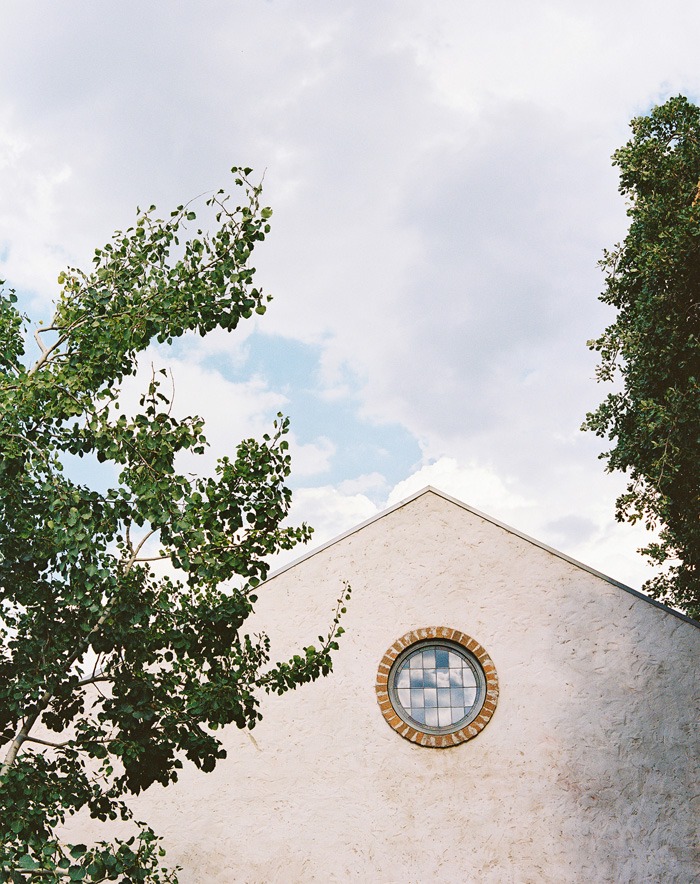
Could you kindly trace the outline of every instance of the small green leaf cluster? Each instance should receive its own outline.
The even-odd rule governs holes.
[[[18,858],[11,870],[0,870],[0,884],[25,884],[29,881],[44,882],[100,882],[108,881],[135,882],[149,882],[153,884],[177,884],[176,870],[170,871],[160,868],[160,862],[165,853],[152,829],[144,825],[137,834],[126,839],[115,839],[112,843],[102,842],[90,848],[82,843],[68,847],[53,839],[43,844],[40,850],[29,853],[18,852]]]
[[[609,394],[596,410],[588,415],[583,427],[615,442],[603,456],[609,469],[628,474],[628,490],[617,499],[617,520],[640,521],[658,532],[658,539],[641,550],[660,571],[644,588],[652,595],[700,619],[700,109],[680,95],[631,122],[632,139],[612,156],[620,171],[620,190],[629,202],[630,229],[624,242],[605,254],[601,264],[606,274],[606,287],[600,299],[618,310],[615,321],[589,347],[600,354],[599,381],[621,381],[621,389]]]
[[[299,684],[317,680],[319,677],[327,675],[333,670],[332,652],[339,650],[338,640],[345,632],[339,621],[346,612],[346,605],[351,595],[351,586],[345,582],[343,591],[338,600],[332,623],[327,636],[318,636],[321,647],[310,646],[303,649],[303,655],[294,655],[288,662],[278,662],[266,672],[261,681],[267,691],[282,694]]]
[[[341,603],[320,649],[309,647],[287,664],[270,665],[270,640],[264,635],[252,637],[243,631],[274,553],[310,539],[311,528],[284,524],[290,510],[288,420],[280,415],[263,440],[242,440],[233,456],[220,458],[213,477],[201,478],[177,471],[178,452],[202,453],[207,444],[201,419],[172,417],[172,392],[164,392],[165,372],[154,371],[135,417],[119,413],[120,383],[136,373],[138,357],[152,341],[169,342],[186,332],[231,329],[263,308],[268,299],[253,283],[252,250],[268,234],[270,210],[259,205],[260,188],[248,184],[249,170],[233,169],[246,200],[235,208],[221,190],[207,201],[217,220],[212,233],[187,234],[187,225],[197,218],[193,205],[180,206],[163,222],[152,207],[96,253],[90,273],[71,268],[60,275],[61,294],[51,324],[37,329],[40,355],[33,365],[24,364],[26,318],[18,314],[14,292],[0,293],[0,745],[5,747],[0,779],[0,880],[175,881],[175,876],[161,870],[159,842],[148,827],[133,820],[134,839],[84,849],[61,844],[55,830],[67,817],[82,811],[101,821],[132,818],[124,796],[176,781],[185,762],[209,772],[225,754],[215,730],[228,724],[251,729],[261,719],[260,694],[272,690],[281,693],[330,672],[338,638]],[[91,457],[114,468],[117,479],[105,493],[70,479],[63,467],[65,456]]]

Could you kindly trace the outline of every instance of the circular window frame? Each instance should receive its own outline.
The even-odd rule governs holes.
[[[393,643],[383,656],[378,668],[375,688],[379,706],[383,716],[389,725],[406,740],[428,748],[448,748],[466,742],[479,734],[490,720],[496,708],[499,693],[498,678],[494,664],[487,652],[476,640],[458,630],[443,626],[422,628],[410,631]],[[452,647],[468,659],[477,674],[477,681],[483,675],[481,707],[478,707],[479,693],[472,713],[449,728],[441,727],[422,726],[409,717],[394,694],[393,678],[407,658],[421,647],[440,646]]]

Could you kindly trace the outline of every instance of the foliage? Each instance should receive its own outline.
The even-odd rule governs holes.
[[[25,318],[18,313],[14,291],[0,293],[0,743],[5,745],[0,781],[0,880],[176,881],[174,873],[160,869],[160,842],[148,825],[131,820],[133,836],[92,846],[62,844],[61,824],[79,810],[100,821],[130,820],[126,795],[176,780],[185,760],[208,772],[225,756],[215,729],[228,724],[252,729],[260,718],[260,692],[283,692],[330,672],[347,588],[343,593],[328,636],[288,662],[270,665],[268,637],[243,634],[271,554],[309,539],[309,527],[283,527],[290,505],[287,420],[279,417],[270,436],[242,441],[234,458],[220,458],[214,477],[197,478],[176,469],[178,452],[203,453],[206,443],[200,418],[174,419],[160,373],[154,372],[135,417],[120,413],[120,384],[137,370],[138,358],[153,340],[168,344],[188,331],[234,330],[240,320],[265,311],[266,297],[253,284],[252,249],[268,233],[270,210],[259,205],[260,188],[248,184],[249,170],[233,169],[244,203],[233,210],[222,190],[206,201],[214,232],[187,233],[196,216],[191,206],[179,206],[166,221],[157,219],[154,207],[138,215],[137,224],[97,251],[89,273],[71,268],[58,277],[62,289],[51,325],[37,329],[40,356],[32,366],[25,365]],[[69,478],[65,465],[71,455],[112,465],[113,487],[102,492]]]
[[[626,492],[617,500],[617,520],[644,521],[648,528],[656,529],[658,539],[641,550],[661,572],[644,586],[650,594],[700,619],[700,109],[679,96],[652,110],[649,115],[631,120],[633,138],[612,156],[621,173],[620,191],[629,201],[630,228],[624,243],[605,253],[606,288],[600,300],[617,308],[617,318],[590,347],[601,354],[598,378],[604,381],[622,380],[622,389],[609,394],[595,412],[588,414],[584,427],[615,442],[605,456],[608,470],[624,471],[630,476]]]

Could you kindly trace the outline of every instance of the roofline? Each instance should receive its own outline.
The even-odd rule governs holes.
[[[321,552],[428,493],[432,493],[478,517],[543,550],[589,573],[663,611],[700,629],[700,622],[608,576],[562,552],[522,532],[495,518],[472,507],[460,500],[432,486],[429,485],[376,514],[348,530],[303,554],[299,557],[270,574],[265,583],[284,573],[304,561]]]

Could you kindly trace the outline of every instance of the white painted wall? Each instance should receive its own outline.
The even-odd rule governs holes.
[[[225,882],[535,882],[697,882],[700,870],[691,848],[698,843],[698,737],[700,629],[429,491],[270,580],[261,593],[257,616],[272,638],[274,659],[284,659],[325,631],[344,578],[353,584],[353,596],[344,624],[346,631],[333,676],[280,698],[271,696],[263,708],[265,719],[250,737],[234,728],[224,736],[229,756],[212,775],[186,771],[177,787],[154,787],[134,805],[165,838],[170,860],[183,866],[182,884]],[[453,749],[433,750],[411,745],[392,730],[381,716],[373,691],[377,664],[389,645],[409,629],[433,625],[450,625],[478,639],[498,669],[501,693],[494,717],[478,737]]]

